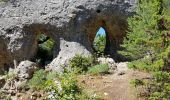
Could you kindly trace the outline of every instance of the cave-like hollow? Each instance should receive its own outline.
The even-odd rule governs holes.
[[[54,46],[56,43],[50,36],[49,38],[46,34],[40,33],[42,34],[38,34],[36,38],[37,48],[36,52],[37,51],[33,59],[32,60],[32,61],[37,63],[41,68],[45,68],[43,67],[50,63],[53,59],[54,58],[53,55],[54,50]]]

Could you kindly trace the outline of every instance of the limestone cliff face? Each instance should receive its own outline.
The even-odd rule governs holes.
[[[0,67],[2,67],[13,64],[13,60],[19,61],[26,60],[32,58],[36,54],[37,50],[37,43],[36,38],[37,34],[43,33],[54,39],[56,42],[54,53],[54,60],[52,64],[56,66],[59,64],[63,64],[77,53],[85,55],[90,55],[93,51],[91,45],[96,33],[100,26],[104,27],[107,32],[107,46],[106,51],[111,54],[112,54],[122,40],[122,37],[126,34],[127,23],[126,21],[127,17],[133,15],[133,11],[136,5],[136,0],[10,0],[4,3],[0,3]]]

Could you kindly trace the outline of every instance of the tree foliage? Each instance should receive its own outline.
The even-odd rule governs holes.
[[[104,53],[104,51],[106,43],[106,35],[103,35],[99,34],[95,37],[94,41],[93,46],[96,52],[96,53],[100,54]]]
[[[151,81],[154,83],[147,86],[150,87],[151,91],[150,98],[156,100],[154,99],[159,99],[164,98],[162,99],[167,99],[170,94],[169,90],[170,84],[169,80],[164,80],[165,78],[164,76],[167,75],[166,79],[168,76],[169,78],[170,61],[169,63],[170,57],[170,11],[169,7],[170,1],[168,0],[139,0],[139,4],[136,10],[136,15],[128,19],[129,26],[129,30],[127,36],[124,40],[124,42],[122,46],[124,49],[123,51],[120,51],[121,54],[128,58],[132,60],[132,61],[133,62],[129,63],[129,67],[138,69],[143,70],[150,71],[154,73],[160,73],[152,76],[154,76],[154,80]],[[163,80],[157,80],[159,78],[163,78]],[[163,86],[161,87],[158,86]]]
[[[46,61],[49,61],[53,59],[53,48],[55,44],[55,42],[52,38],[48,37],[47,36],[43,34],[39,34],[37,37],[38,47],[38,49],[36,57],[36,62],[41,65],[44,66]]]

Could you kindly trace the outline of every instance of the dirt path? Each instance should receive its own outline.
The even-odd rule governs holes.
[[[101,95],[104,99],[105,100],[139,100],[139,98],[137,98],[135,89],[130,85],[130,80],[133,79],[137,78],[140,79],[144,78],[149,77],[148,73],[141,72],[137,71],[129,70],[126,63],[120,63],[118,64],[117,65],[117,69],[114,74],[102,76],[84,76],[82,79],[82,81],[85,85],[87,87],[90,89],[92,89],[99,93],[101,93]]]

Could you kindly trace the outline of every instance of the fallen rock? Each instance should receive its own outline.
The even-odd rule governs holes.
[[[127,63],[129,62],[121,62],[116,64],[118,72],[119,71],[124,71],[124,72],[128,71],[128,67]]]
[[[109,67],[111,71],[113,71],[117,68],[116,63],[112,58],[111,58],[99,57],[101,58],[97,58],[97,61],[101,64],[108,64]]]
[[[121,63],[116,63],[117,68],[114,72],[119,76],[126,74],[129,69],[128,70],[128,66],[127,63],[129,62],[119,62]]]
[[[26,60],[27,61],[22,61],[17,67],[15,70],[16,73],[20,81],[21,80],[26,80],[32,78],[32,77],[34,73],[37,69],[37,67],[36,63]]]

